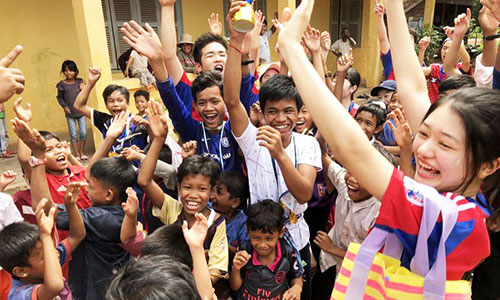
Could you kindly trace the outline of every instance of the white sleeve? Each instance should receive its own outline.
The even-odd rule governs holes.
[[[273,33],[271,29],[267,30],[264,34],[265,38],[268,39],[271,37]]]
[[[245,157],[253,150],[257,147],[259,147],[259,145],[257,141],[256,140],[257,132],[257,128],[250,122],[248,122],[248,126],[240,137],[236,137],[233,132],[233,135],[237,142]]]
[[[321,150],[318,141],[314,137],[297,135],[297,142],[300,148],[297,165],[303,164],[308,165],[315,167],[317,171],[322,171]]]
[[[486,87],[491,89],[492,87],[493,73],[493,66],[489,67],[484,66],[481,61],[482,59],[482,55],[484,54],[481,54],[476,57],[476,62],[474,72],[474,78],[478,87]]]
[[[346,169],[342,167],[337,163],[333,161],[332,161],[328,167],[327,174],[328,177],[337,190],[341,190],[342,185],[345,185],[345,181],[344,178],[346,171]]]
[[[13,223],[17,222],[21,222],[24,220],[21,215],[14,203],[12,197],[9,195],[4,193],[0,193],[0,229],[2,229],[6,226]]]

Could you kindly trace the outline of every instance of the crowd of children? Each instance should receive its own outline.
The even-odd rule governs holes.
[[[473,63],[462,42],[471,22],[471,10],[457,16],[442,44],[441,64],[424,65],[423,59],[430,37],[419,40],[419,54],[415,53],[416,35],[407,28],[402,0],[390,0],[375,5],[384,78],[364,103],[354,103],[354,95],[361,82],[361,74],[352,67],[354,60],[352,49],[338,50],[336,73],[329,72],[325,62],[331,45],[330,35],[309,26],[314,0],[303,0],[292,15],[287,9],[268,32],[261,12],[256,12],[256,27],[248,34],[233,29],[233,17],[246,1],[232,1],[227,15],[228,38],[223,37],[218,17],[213,14],[209,20],[211,32],[203,34],[192,45],[194,69],[199,75],[191,82],[178,56],[174,14],[175,0],[161,0],[161,37],[149,25],[126,21],[121,29],[126,43],[132,47],[132,73],[158,89],[162,103],[150,99],[147,90],[139,90],[133,95],[138,114],[129,113],[130,93],[125,87],[109,83],[101,93],[107,112],[101,112],[87,105],[88,98],[101,74],[99,67],[90,67],[86,84],[79,76],[75,62],[64,61],[61,71],[66,78],[57,84],[58,100],[66,114],[70,135],[69,145],[52,132],[30,129],[30,121],[37,116],[19,99],[15,101],[11,124],[18,138],[17,156],[30,189],[28,194],[19,192],[13,199],[2,191],[17,177],[12,170],[0,174],[0,299],[126,300],[135,299],[215,299],[268,300],[329,299],[349,244],[362,243],[374,227],[391,232],[402,242],[401,264],[411,270],[423,211],[423,197],[456,204],[459,218],[446,242],[446,280],[460,280],[472,271],[472,299],[496,299],[500,294],[499,278],[500,252],[500,49],[495,43],[500,22],[500,0],[483,0],[478,20],[484,36],[483,53]],[[25,88],[22,72],[9,67],[23,49],[18,45],[0,63],[0,105]],[[82,166],[87,118],[101,132],[103,139],[86,167]],[[260,59],[268,63],[269,53],[259,53],[259,42],[279,30],[277,49],[281,64],[255,65]],[[434,263],[442,228],[438,224],[427,237],[430,265]],[[149,62],[155,79],[140,72]],[[356,45],[347,33],[343,34],[352,46]],[[76,122],[81,132],[78,140]]]

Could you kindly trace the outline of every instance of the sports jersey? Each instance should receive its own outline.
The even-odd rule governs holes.
[[[391,50],[389,49],[387,53],[385,54],[381,52],[380,55],[383,67],[384,75],[384,80],[395,80],[395,77],[393,67]]]
[[[41,284],[35,284],[24,282],[14,278],[12,278],[11,285],[11,289],[9,293],[8,300],[34,300],[38,299],[37,296],[38,290],[41,286]],[[59,255],[59,262],[61,266],[67,262],[71,255],[72,250],[69,243],[66,239],[57,245],[56,249]],[[72,300],[73,298],[69,287],[65,281],[63,289],[57,298],[61,300]]]
[[[142,126],[136,126],[132,121],[132,114],[130,114],[127,120],[127,124],[125,129],[123,133],[117,138],[110,151],[110,153],[114,153],[118,154],[125,148],[135,145],[139,147],[140,149],[144,149],[147,143],[147,130]],[[109,114],[101,112],[92,108],[91,109],[91,123],[97,128],[105,139],[107,131],[111,125],[115,117]]]
[[[409,268],[411,260],[414,256],[423,210],[423,197],[430,197],[437,198],[441,201],[452,201],[457,205],[458,211],[457,221],[454,227],[445,243],[446,253],[446,264],[447,280],[460,280],[465,273],[473,269],[485,258],[490,254],[489,240],[485,222],[487,215],[473,199],[450,193],[441,194],[433,188],[417,182],[410,178],[405,176],[403,172],[394,168],[389,185],[386,190],[375,226],[395,234],[403,244],[403,252],[401,260],[403,266]],[[441,224],[441,217],[428,238],[429,264],[431,267],[435,260],[442,229]]]
[[[54,203],[59,204],[64,204],[64,197],[67,187],[70,182],[86,182],[86,168],[81,166],[69,165],[67,169],[68,173],[67,175],[58,175],[46,172],[46,176],[51,196]],[[90,207],[92,205],[90,200],[86,189],[81,189],[79,196],[77,200],[77,204],[78,208],[83,209]]]
[[[234,218],[227,222],[226,227],[226,231],[228,240],[228,244],[232,246],[237,247],[243,242],[249,240],[249,238],[246,226],[247,217],[243,211],[244,210],[240,210]]]
[[[240,91],[240,100],[245,108],[248,114],[252,105],[259,100],[259,91],[256,87],[255,83],[256,79],[257,78],[250,73],[243,77],[242,78],[242,79]]]
[[[358,110],[359,106],[359,105],[351,101],[351,102],[348,109],[349,114],[354,118]]]
[[[186,72],[184,71],[181,78],[175,87],[175,89],[180,99],[184,105],[188,112],[194,120],[202,122],[202,120],[198,113],[194,108],[193,98],[191,90],[192,82],[188,77]]]
[[[279,239],[276,248],[276,256],[275,260],[272,264],[267,266],[262,264],[258,259],[258,255],[251,245],[249,241],[245,242],[240,246],[239,250],[244,250],[252,256],[248,262],[240,271],[242,280],[242,284],[238,293],[238,300],[247,300],[258,299],[262,300],[281,299],[283,294],[290,288],[290,282],[294,279],[303,277],[300,270],[296,256],[291,246],[283,239]]]
[[[385,122],[383,129],[377,136],[377,140],[381,142],[384,146],[397,146],[397,145],[393,131],[388,122],[392,122],[393,125],[395,125],[394,121],[390,118],[389,120]]]
[[[438,88],[441,82],[447,78],[447,74],[444,71],[442,64],[431,64],[430,67],[431,70],[429,76],[428,92],[431,103],[433,103],[438,100],[439,96],[439,92]],[[457,63],[457,67],[462,74],[472,75],[472,68],[470,68],[468,72],[462,71],[462,63]]]
[[[197,140],[197,146],[196,154],[209,154],[211,158],[221,166],[222,171],[242,171],[241,162],[238,151],[238,145],[231,132],[230,121],[224,122],[221,131],[214,135],[209,132],[204,126],[203,122],[200,122],[193,119],[190,113],[179,97],[174,86],[171,77],[168,81],[162,82],[157,81],[157,87],[164,103],[167,108],[170,117],[175,128],[179,134],[183,142],[187,142],[191,140]]]

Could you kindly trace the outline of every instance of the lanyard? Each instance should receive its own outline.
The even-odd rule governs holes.
[[[218,148],[219,152],[218,156],[221,163],[221,168],[224,173],[224,161],[222,153],[222,141],[224,130],[225,125],[225,121],[223,121],[221,130],[220,135]],[[204,141],[207,152],[210,154],[210,150],[208,146],[207,138],[206,134],[206,130],[203,122],[202,121],[203,135]]]
[[[278,177],[278,173],[276,164],[275,159],[271,157],[271,160],[275,177],[277,184],[278,194],[279,196],[278,201],[280,201],[282,197],[288,193],[290,193],[289,192],[288,188],[284,193],[280,194],[280,181]],[[294,165],[296,169],[297,167],[297,156],[295,139],[292,133],[292,139],[294,150]]]

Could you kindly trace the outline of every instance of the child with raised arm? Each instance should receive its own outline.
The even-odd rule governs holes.
[[[208,219],[209,231],[204,243],[204,249],[208,251],[208,262],[212,280],[214,283],[227,272],[228,258],[226,227],[224,217],[208,207],[207,204],[215,186],[220,169],[214,161],[207,157],[196,155],[186,158],[178,169],[178,191],[181,202],[164,193],[152,179],[155,163],[157,159],[159,150],[163,144],[168,131],[165,118],[158,103],[152,102],[149,117],[150,134],[153,139],[149,150],[139,172],[138,183],[141,188],[150,198],[158,209],[155,215],[167,225],[175,223],[182,224],[185,219],[190,227],[196,222],[195,213],[202,213]]]
[[[238,300],[251,299],[274,299],[299,300],[303,284],[301,270],[299,266],[300,262],[291,246],[283,238],[285,230],[283,220],[283,207],[271,200],[265,200],[249,206],[247,224],[250,240],[242,244],[234,257],[230,281],[230,285],[233,290],[238,291]]]
[[[74,103],[75,109],[89,119],[94,126],[99,130],[104,138],[107,136],[107,132],[112,123],[114,122],[120,113],[127,112],[127,123],[125,128],[110,149],[110,156],[118,155],[123,149],[132,145],[137,145],[141,150],[146,146],[147,133],[144,129],[132,122],[133,115],[128,112],[130,94],[126,87],[113,84],[108,85],[104,90],[102,95],[107,109],[109,113],[101,112],[87,105],[88,98],[92,89],[100,78],[101,72],[99,68],[95,67],[89,67],[89,74],[88,83],[78,95]]]
[[[381,229],[397,233],[404,247],[401,259],[403,266],[408,267],[414,253],[423,210],[421,197],[430,197],[441,203],[447,202],[457,206],[458,220],[447,241],[455,246],[446,253],[446,280],[458,280],[489,254],[487,231],[484,220],[486,216],[479,203],[484,198],[479,189],[481,183],[500,168],[500,147],[487,141],[500,139],[500,122],[490,122],[500,114],[499,92],[481,89],[467,89],[437,101],[430,109],[425,79],[409,38],[402,0],[386,1],[396,78],[402,103],[411,127],[416,134],[413,146],[416,163],[415,180],[405,177],[403,173],[395,168],[372,147],[362,131],[333,98],[303,54],[299,41],[309,22],[313,7],[314,0],[303,0],[285,29],[281,32],[278,44],[296,82],[297,86],[319,129],[332,149],[338,161],[363,185],[369,193],[382,202],[377,224]],[[428,239],[429,249],[436,249],[441,231],[438,226]]]
[[[12,275],[11,289],[8,300],[27,300],[31,299],[46,300],[51,300],[57,296],[66,300],[73,299],[71,292],[62,275],[61,266],[69,260],[71,253],[75,250],[86,235],[85,227],[76,205],[77,195],[82,186],[74,182],[66,194],[65,205],[68,212],[70,227],[69,236],[55,247],[51,235],[54,225],[54,218],[56,211],[56,207],[51,207],[47,216],[45,210],[49,200],[43,199],[39,202],[35,212],[37,220],[38,228],[31,224],[23,222],[10,224],[0,232],[0,242],[2,246],[0,253],[0,266]]]
[[[116,138],[122,133],[127,123],[127,113],[122,112],[108,130],[106,137],[92,158],[89,164],[88,180],[88,193],[93,206],[80,211],[84,222],[87,234],[80,246],[73,254],[69,266],[69,280],[75,298],[86,300],[102,299],[105,284],[113,269],[122,265],[129,259],[129,255],[120,245],[120,229],[125,214],[120,204],[126,199],[125,189],[136,183],[136,174],[132,165],[124,159],[115,157],[111,158],[105,157],[114,143]],[[39,160],[45,159],[46,143],[38,131],[30,129],[25,122],[18,120],[13,120],[14,130],[22,141],[32,149],[34,157]],[[36,207],[42,197],[49,198],[50,194],[45,177],[45,164],[40,164],[33,168],[31,180],[32,198],[32,205]],[[69,211],[57,211],[57,228],[67,230],[69,226]],[[48,205],[55,206],[51,200]]]

